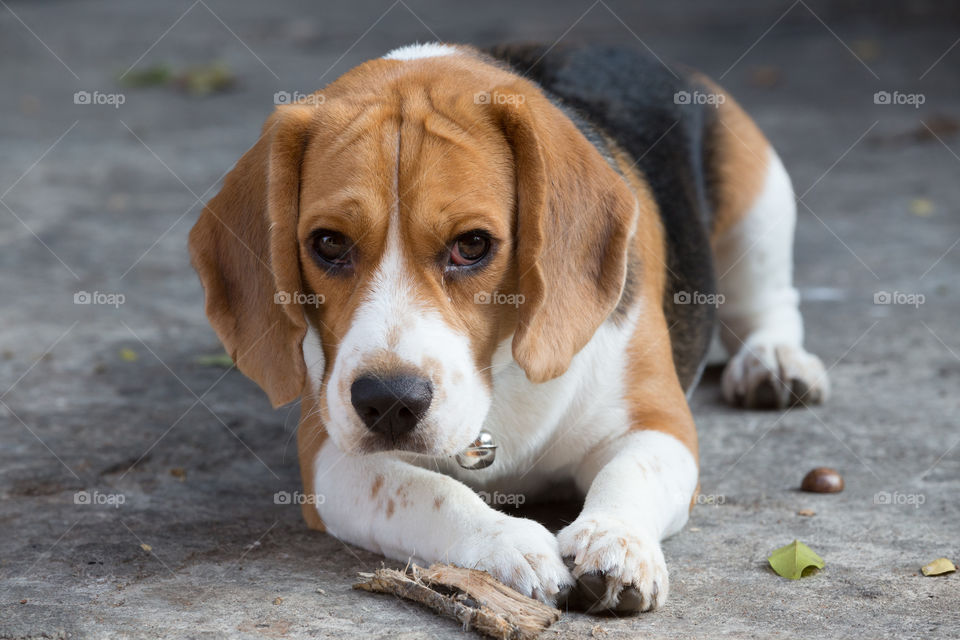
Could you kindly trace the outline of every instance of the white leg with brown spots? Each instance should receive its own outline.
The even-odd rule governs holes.
[[[346,456],[329,440],[318,455],[315,466],[315,489],[320,496],[318,511],[329,533],[344,541],[404,562],[412,559],[421,564],[444,562],[463,567],[483,570],[518,591],[547,603],[553,603],[559,591],[574,582],[562,559],[556,537],[536,521],[508,516],[491,508],[472,490],[454,478],[404,462],[391,454]]]

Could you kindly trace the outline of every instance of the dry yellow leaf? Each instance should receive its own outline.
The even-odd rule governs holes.
[[[152,546],[149,545],[145,543],[141,543],[140,548],[141,546],[141,549],[147,552],[153,551],[152,550]]]
[[[939,558],[922,567],[922,571],[925,576],[934,576],[949,573],[956,571],[956,567],[948,558]]]
[[[880,47],[876,40],[869,39],[862,39],[856,40],[852,43],[852,48],[855,54],[865,62],[869,62],[877,59],[880,54]]]
[[[919,217],[928,217],[932,215],[934,210],[934,205],[931,200],[924,198],[916,198],[911,201],[910,208],[911,213]]]

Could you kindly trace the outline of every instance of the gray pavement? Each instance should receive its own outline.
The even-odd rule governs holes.
[[[592,40],[644,43],[662,57],[697,66],[729,87],[775,141],[801,195],[797,265],[810,346],[830,366],[835,397],[824,407],[779,413],[733,411],[721,404],[715,367],[693,398],[702,442],[702,492],[716,503],[695,508],[689,527],[665,545],[672,581],[671,600],[663,611],[626,620],[567,614],[544,637],[899,637],[960,637],[960,575],[923,577],[919,566],[942,555],[960,562],[960,435],[956,389],[960,376],[959,285],[960,123],[958,12],[948,3],[874,3],[856,13],[857,2],[485,2],[244,2],[227,0],[8,2],[0,8],[0,480],[0,638],[67,637],[463,637],[458,625],[404,602],[350,590],[357,572],[378,567],[382,558],[305,529],[296,507],[274,504],[274,493],[298,489],[294,435],[297,407],[273,411],[251,381],[199,359],[221,350],[202,313],[200,286],[188,264],[185,235],[222,176],[256,136],[278,90],[310,92],[365,59],[411,41]],[[165,62],[175,69],[221,60],[237,78],[232,90],[200,98],[169,87],[127,88],[116,76]],[[805,541],[826,559],[825,570],[798,583],[778,578],[765,565],[768,552],[795,539]],[[797,490],[805,471],[821,464],[840,469],[848,486],[839,495],[807,495]],[[73,103],[77,91],[123,94],[123,105]],[[925,104],[874,104],[876,91],[922,94]],[[73,303],[79,291],[123,295],[122,305]],[[909,294],[922,305],[873,303],[876,292]],[[575,515],[575,505],[540,508],[539,514],[557,522]],[[76,504],[77,491],[86,491],[91,503]]]

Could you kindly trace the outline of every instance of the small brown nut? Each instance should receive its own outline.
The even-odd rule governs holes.
[[[836,470],[826,467],[819,467],[810,471],[803,479],[801,487],[803,491],[819,493],[835,493],[844,490],[844,481],[842,477]]]

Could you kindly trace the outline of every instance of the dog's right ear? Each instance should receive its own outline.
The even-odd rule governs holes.
[[[301,288],[297,227],[299,211],[300,168],[315,109],[309,105],[279,106],[265,124],[260,138],[244,155],[226,177],[223,188],[206,206],[189,236],[191,262],[199,275],[206,295],[206,313],[211,324],[239,369],[265,389],[274,408],[300,397],[305,377],[302,344],[307,325],[300,306],[288,302]]]

